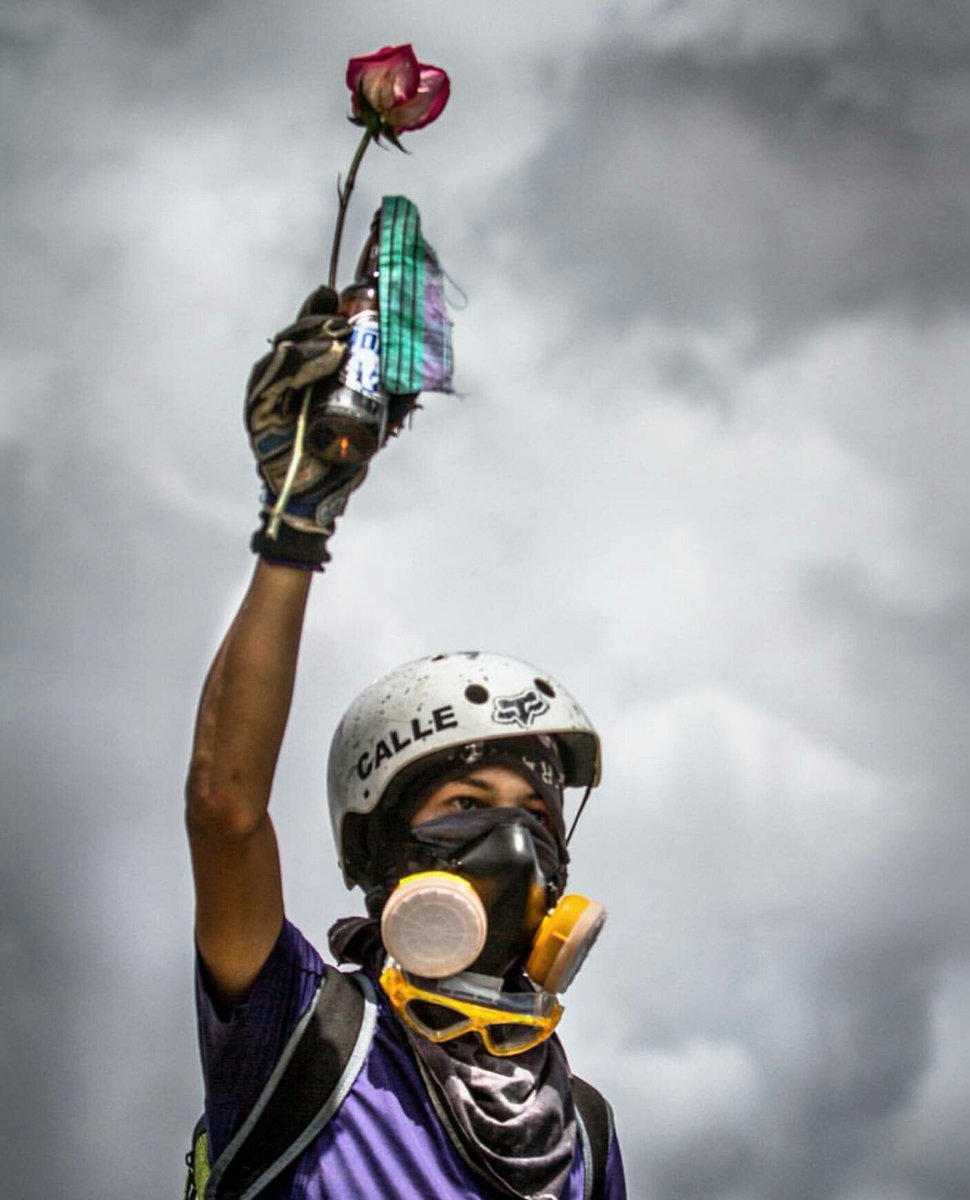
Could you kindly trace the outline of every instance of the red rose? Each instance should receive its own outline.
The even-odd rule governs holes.
[[[420,129],[435,120],[444,108],[450,94],[450,82],[445,70],[418,62],[409,43],[398,47],[386,47],[373,54],[351,59],[348,63],[346,82],[352,94],[353,122],[365,127],[376,136],[386,134],[394,142],[398,133]]]

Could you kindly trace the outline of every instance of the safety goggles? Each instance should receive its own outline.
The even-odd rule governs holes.
[[[547,1039],[554,1032],[564,1009],[552,993],[541,991],[518,993],[501,992],[480,983],[468,973],[434,981],[423,981],[427,986],[418,985],[392,962],[385,967],[379,980],[395,1009],[408,1026],[432,1042],[441,1043],[470,1032],[478,1034],[489,1053],[502,1057],[523,1053]]]

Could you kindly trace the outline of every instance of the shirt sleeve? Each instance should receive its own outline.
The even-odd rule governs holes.
[[[286,921],[270,954],[245,999],[236,1003],[228,1013],[219,1014],[205,969],[197,955],[196,988],[198,1032],[206,1099],[205,1103],[212,1161],[216,1160],[256,1102],[292,1032],[312,1000],[326,969],[320,955],[295,926]]]

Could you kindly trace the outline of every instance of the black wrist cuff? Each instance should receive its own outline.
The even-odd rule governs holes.
[[[299,531],[284,523],[279,524],[277,538],[271,540],[266,531],[269,518],[268,514],[263,514],[260,528],[253,533],[250,544],[251,550],[267,562],[309,570],[323,571],[325,563],[329,562],[331,557],[327,550],[327,533],[313,534]]]

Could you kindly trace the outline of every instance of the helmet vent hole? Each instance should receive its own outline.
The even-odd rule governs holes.
[[[539,691],[550,698],[554,698],[556,694],[554,688],[545,679],[536,678],[534,682]]]
[[[477,684],[471,684],[465,690],[464,696],[471,704],[483,704],[487,702],[489,698],[489,693],[487,689],[481,685]]]

